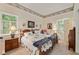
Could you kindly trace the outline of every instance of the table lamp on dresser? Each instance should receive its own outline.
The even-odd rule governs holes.
[[[14,38],[15,37],[16,27],[15,26],[11,26],[10,30],[11,32],[11,38]]]

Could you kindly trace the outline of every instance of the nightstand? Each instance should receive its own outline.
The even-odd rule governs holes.
[[[5,52],[7,52],[8,51],[19,47],[19,38],[18,37],[16,38],[9,38],[5,40]]]

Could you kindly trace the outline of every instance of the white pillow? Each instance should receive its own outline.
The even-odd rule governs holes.
[[[24,33],[24,36],[27,37],[28,35],[28,33]]]

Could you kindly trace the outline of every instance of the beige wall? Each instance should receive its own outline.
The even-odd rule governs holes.
[[[73,16],[73,11],[65,13],[62,14],[49,17],[45,18],[45,19],[48,24],[50,22],[54,24],[59,20],[66,18],[72,18]]]
[[[56,25],[59,20],[63,20],[66,19],[67,20],[73,21],[73,11],[67,13],[62,14],[45,18],[46,21],[45,21],[45,24],[44,25],[46,25],[47,23],[52,23],[53,25]],[[73,24],[72,25],[69,24],[70,26],[73,26]],[[52,30],[50,32],[55,32]],[[63,39],[63,37],[62,36],[59,36],[62,37],[61,39]],[[74,23],[72,22],[72,23]],[[69,18],[70,18],[70,19]],[[53,27],[53,26],[52,26]]]
[[[40,25],[40,23],[42,27],[40,28],[43,28],[43,22],[44,22],[42,18],[37,16],[24,11],[19,9],[15,7],[10,6],[7,4],[0,4],[0,16],[1,16],[2,13],[5,13],[14,15],[18,16],[17,22],[18,22],[17,26],[19,27],[17,28],[22,28],[22,26],[25,22],[26,23],[26,27],[27,29],[27,24],[28,20],[33,21],[35,21],[36,25]],[[0,26],[0,30],[2,30],[2,23],[1,25],[2,21],[1,23],[2,18],[0,17]]]
[[[76,53],[79,53],[79,4],[75,4],[74,7],[74,24],[76,28]]]

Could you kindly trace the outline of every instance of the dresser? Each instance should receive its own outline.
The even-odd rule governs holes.
[[[68,34],[69,42],[68,49],[70,50],[71,48],[74,52],[75,50],[75,35],[76,37],[75,32],[75,28],[73,28],[73,29],[69,31],[69,36]]]
[[[6,52],[19,47],[19,40],[18,42],[19,38],[9,38],[5,40],[5,52]]]

